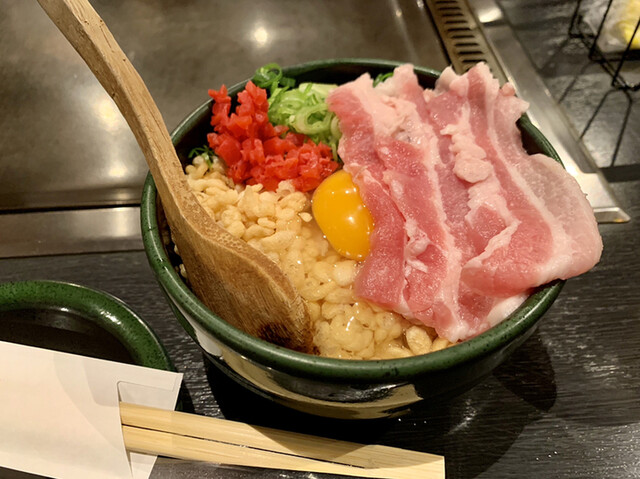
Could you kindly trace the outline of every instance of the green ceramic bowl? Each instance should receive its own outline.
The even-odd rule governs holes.
[[[70,283],[50,281],[25,281],[0,284],[0,340],[133,364],[164,370],[175,370],[164,347],[149,326],[124,303],[110,294]]]
[[[163,244],[162,237],[167,237],[166,225],[153,180],[149,175],[145,184],[141,207],[143,240],[148,258],[178,320],[216,366],[248,389],[287,406],[313,414],[343,418],[374,418],[400,414],[419,401],[426,399],[442,400],[467,390],[485,377],[531,335],[537,322],[559,294],[563,283],[557,282],[539,289],[516,311],[506,320],[478,337],[442,351],[405,359],[353,361],[317,357],[288,350],[250,336],[231,326],[203,305],[185,284],[175,270],[177,258]],[[374,75],[392,70],[398,63],[387,61],[348,59],[309,63],[285,69],[285,74],[301,81],[340,83],[353,80],[366,71]],[[190,149],[205,144],[209,126],[211,102],[207,102],[190,114],[173,132],[172,138],[180,158],[185,162]],[[557,155],[545,138],[525,117],[519,121],[525,147],[531,153],[541,152],[557,159]],[[415,68],[423,87],[433,87],[439,73],[425,68]],[[232,96],[244,88],[245,82],[228,89]]]

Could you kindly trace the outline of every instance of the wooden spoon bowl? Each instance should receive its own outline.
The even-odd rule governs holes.
[[[144,83],[119,46],[102,20],[86,0],[37,0],[59,29],[79,53],[105,89],[113,99],[131,128],[144,155],[157,187],[173,237],[188,274],[192,289],[201,301],[232,325],[254,336],[303,352],[311,349],[311,334],[309,317],[304,302],[283,272],[264,255],[219,227],[200,205],[191,191],[160,113]]]

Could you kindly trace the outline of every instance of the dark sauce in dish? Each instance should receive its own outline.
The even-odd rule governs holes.
[[[131,355],[118,339],[109,332],[92,321],[73,312],[59,309],[39,308],[30,308],[5,311],[0,311],[0,341],[4,341],[69,353],[130,364],[135,364]]]

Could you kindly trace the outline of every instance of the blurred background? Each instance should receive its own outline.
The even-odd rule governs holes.
[[[207,89],[236,83],[252,76],[256,68],[271,61],[286,65],[325,58],[344,57],[384,58],[441,69],[452,63],[459,72],[479,61],[487,61],[500,78],[513,80],[523,97],[543,109],[533,119],[550,138],[563,158],[575,157],[580,171],[593,172],[594,165],[603,169],[588,184],[637,179],[640,123],[635,90],[614,88],[611,77],[591,51],[589,41],[598,25],[582,21],[586,14],[603,8],[607,2],[582,2],[543,0],[477,0],[468,4],[463,0],[385,0],[309,1],[287,0],[240,1],[96,0],[92,3],[146,82],[170,131],[195,107],[207,100]],[[147,169],[134,139],[118,110],[82,61],[34,1],[3,0],[0,21],[0,95],[2,102],[0,137],[3,151],[0,163],[0,228],[8,232],[0,251],[5,256],[138,248],[135,209]],[[589,197],[602,199],[604,209],[617,206],[607,184]],[[624,62],[630,84],[637,83],[637,61],[630,57]],[[624,213],[615,212],[609,220],[624,221]],[[29,241],[47,230],[46,241]],[[13,227],[19,223],[26,234],[20,237]]]

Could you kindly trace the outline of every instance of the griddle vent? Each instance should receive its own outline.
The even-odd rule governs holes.
[[[454,70],[460,74],[465,72],[478,62],[485,62],[490,68],[494,75],[504,82],[506,78],[498,61],[488,44],[470,8],[465,0],[423,0],[430,12]]]

